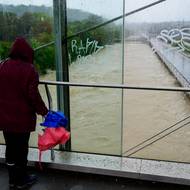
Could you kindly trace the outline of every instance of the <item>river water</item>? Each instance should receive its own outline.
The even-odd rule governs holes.
[[[110,154],[120,154],[121,150],[121,90],[106,89],[98,88],[84,88],[72,87],[70,88],[71,130],[72,146],[72,150],[76,151],[91,152],[103,153]],[[70,82],[96,83],[121,83],[122,75],[121,73],[122,69],[122,53],[121,48],[123,47],[119,44],[112,46],[108,46],[97,54],[88,57],[83,59],[78,60],[70,66]],[[51,71],[48,75],[42,77],[41,80],[55,80],[55,72]],[[53,98],[55,100],[55,92],[55,88],[50,91],[54,93]],[[34,140],[36,137],[34,134]],[[44,92],[42,90],[42,95]],[[54,103],[55,106],[56,101]]]
[[[124,98],[124,116],[123,149],[123,153],[129,149],[169,127],[186,117],[190,115],[190,104],[189,99],[183,92],[166,92],[144,91],[134,91],[125,91]],[[152,51],[149,45],[141,43],[130,43],[126,45],[125,64],[125,83],[130,85],[149,86],[156,87],[160,86],[167,87],[178,87],[179,85],[175,78],[171,74],[164,65]],[[166,137],[152,144],[131,156],[155,159],[190,162],[190,159],[189,155],[190,135],[189,125],[187,125]],[[182,126],[185,122],[181,122],[176,128]],[[135,152],[136,148],[125,155]]]
[[[121,126],[121,117],[122,103],[121,99],[122,95],[121,90],[94,88],[82,88],[70,87],[71,101],[71,127],[72,147],[73,151],[93,152],[109,154],[119,154],[123,153],[127,156],[126,151],[150,137],[172,125],[190,114],[190,104],[189,99],[184,93],[129,90],[124,90],[123,115],[123,129]],[[127,42],[125,45],[125,67],[124,71],[125,77],[125,83],[130,85],[147,86],[153,86],[176,87],[180,85],[170,73],[164,65],[152,51],[150,47],[146,44],[138,42]],[[122,73],[122,57],[121,53],[122,46],[118,44],[107,47],[97,54],[88,57],[83,60],[79,60],[74,64],[70,66],[70,81],[75,82],[115,83],[121,85]],[[189,150],[190,140],[190,133],[188,125],[163,139],[150,145],[142,150],[131,156],[145,158],[189,162],[190,160]],[[32,134],[30,145],[37,146],[37,134],[41,129],[38,123],[37,132]],[[40,78],[43,80],[55,80],[55,72],[51,71],[46,75]],[[50,89],[53,99],[54,109],[56,109],[56,88],[51,86]],[[41,95],[45,97],[44,88],[40,87]],[[38,122],[39,124],[42,120],[39,116]]]

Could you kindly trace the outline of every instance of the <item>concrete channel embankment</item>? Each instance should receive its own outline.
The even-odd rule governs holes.
[[[152,47],[159,57],[168,68],[169,70],[176,78],[181,85],[181,86],[186,87],[190,87],[190,58],[181,53],[175,48],[171,47],[171,46],[160,41],[156,39],[151,39],[150,42],[151,47]]]

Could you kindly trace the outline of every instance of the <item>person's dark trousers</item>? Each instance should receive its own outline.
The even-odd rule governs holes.
[[[7,166],[9,174],[9,182],[10,186],[14,186],[16,183],[20,183],[22,180],[22,179],[26,174],[27,161],[29,141],[30,136],[30,132],[28,133],[17,133],[7,132],[3,132],[4,137],[6,145],[6,149],[5,156]]]

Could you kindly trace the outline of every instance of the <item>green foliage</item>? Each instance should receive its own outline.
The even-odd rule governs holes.
[[[14,41],[17,36],[24,36],[29,39],[33,48],[40,47],[38,46],[43,45],[51,41],[53,41],[52,28],[52,18],[43,13],[33,13],[27,12],[22,15],[23,16],[18,17],[16,14],[12,13],[8,13],[0,12],[0,20],[2,21],[0,27],[1,27],[0,40],[0,58],[3,59],[7,58],[10,50],[11,44]],[[36,52],[35,53],[35,63],[36,67],[41,74],[46,74],[48,68],[49,69],[55,69],[55,58],[54,47],[46,47],[48,48],[43,48],[43,49]]]
[[[11,44],[12,43],[8,42],[1,41],[0,44],[0,60],[6,59],[8,56],[9,51],[10,51]]]
[[[25,12],[22,14],[18,15],[14,13],[6,12],[0,12],[0,18],[1,22],[0,27],[1,30],[0,35],[0,58],[3,59],[7,57],[11,44],[17,36],[23,36],[27,38],[30,42],[33,48],[36,48],[49,42],[54,41],[53,34],[53,18],[46,14],[47,13]],[[79,45],[86,46],[88,40],[91,42],[96,42],[98,46],[104,46],[107,44],[112,44],[116,42],[120,41],[121,31],[120,27],[112,23],[89,32],[83,33],[73,39],[77,41],[77,46],[80,47]],[[37,68],[41,74],[46,74],[47,69],[55,69],[55,57],[54,46],[50,46],[35,52],[35,64]],[[102,17],[88,13],[90,16],[81,20],[69,22],[68,27],[68,36],[75,34],[75,33],[97,25],[105,21]],[[77,59],[78,54],[71,51],[71,39],[68,42],[68,49],[70,57],[70,61],[73,62]],[[91,48],[82,55],[85,56],[93,52],[93,48]]]
[[[53,70],[55,69],[54,60],[55,60],[54,47],[48,47],[42,50],[37,51],[35,54],[35,63],[40,72],[40,74],[45,74],[47,73],[47,69],[51,69]]]
[[[75,41],[77,41],[77,46],[82,49],[84,45],[86,47],[87,39],[91,42],[96,41],[98,42],[98,46],[104,46],[108,44],[111,44],[122,41],[121,40],[121,26],[118,26],[113,23],[110,24],[105,26],[103,26],[101,27],[91,31],[85,32],[81,34],[74,38]],[[95,26],[104,22],[105,20],[101,17],[95,15],[91,15],[93,16],[87,17],[89,18],[82,21],[80,21],[70,22],[68,26],[68,36],[70,36],[76,33]],[[72,52],[71,44],[73,39],[72,39],[68,41],[68,48],[70,56],[70,61],[73,62],[77,59],[78,54],[76,52]],[[87,52],[86,53],[84,56],[85,56],[92,53],[91,51]]]
[[[40,73],[41,74],[46,74],[48,69],[50,69],[54,70],[55,68],[55,55],[54,46],[48,46],[48,47],[41,49],[35,52],[35,56],[34,58],[36,67]],[[38,37],[34,38],[31,39],[31,42],[32,46],[34,49],[38,47],[43,44],[47,43],[53,40],[52,35],[45,32],[38,34]]]

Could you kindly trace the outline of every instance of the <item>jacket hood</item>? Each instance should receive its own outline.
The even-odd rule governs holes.
[[[9,57],[12,59],[19,59],[25,62],[33,64],[34,54],[34,52],[32,48],[27,42],[24,38],[20,37],[16,39],[13,44],[10,52]]]

